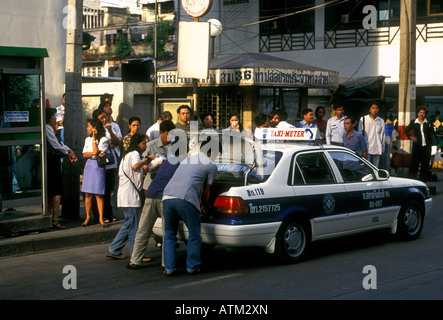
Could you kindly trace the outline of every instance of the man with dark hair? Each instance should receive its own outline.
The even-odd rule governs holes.
[[[160,135],[157,139],[150,141],[147,146],[147,150],[141,155],[144,157],[148,156],[152,160],[154,160],[157,153],[158,154],[164,156],[166,159],[169,146],[171,141],[168,140],[168,136],[169,132],[176,128],[174,124],[171,120],[167,120],[161,122],[160,127]],[[154,175],[148,173],[144,179],[143,190],[147,190],[151,182]]]
[[[202,144],[201,150],[207,150],[206,154],[201,152],[190,156],[182,161],[164,190],[162,202],[163,202],[164,226],[165,230],[164,243],[164,249],[165,275],[171,275],[175,273],[176,269],[176,249],[178,225],[180,220],[184,222],[189,232],[187,247],[187,257],[186,268],[189,274],[195,274],[200,272],[201,257],[200,254],[202,240],[200,231],[201,215],[201,205],[209,200],[210,187],[214,180],[217,172],[217,167],[212,161],[217,155],[213,142],[209,139]],[[204,143],[209,143],[210,147],[204,147]]]
[[[329,119],[328,119],[326,127],[325,135],[326,139],[326,144],[339,145],[343,146],[343,134],[345,133],[344,124],[344,120],[347,118],[344,115],[344,108],[340,105],[337,104],[332,106],[335,112],[335,116]]]
[[[163,232],[164,230],[164,224],[162,198],[164,189],[172,177],[179,165],[181,160],[186,157],[186,154],[180,154],[181,148],[178,148],[175,157],[164,160],[160,166],[146,192],[146,200],[141,215],[132,253],[130,262],[126,265],[129,269],[138,269],[143,267],[142,263],[150,262],[151,258],[144,257],[145,251],[147,247],[149,240],[153,233],[152,230],[157,218],[162,218]],[[162,264],[164,267],[163,254],[162,256]],[[175,143],[175,141],[171,143],[171,145]],[[159,240],[161,242],[161,236]]]
[[[355,124],[355,119],[347,117],[344,121],[344,126],[345,132],[342,137],[343,145],[345,147],[356,152],[359,155],[367,159],[368,154],[368,150],[366,142],[364,138],[360,132],[354,130]]]
[[[192,111],[190,107],[186,105],[182,105],[177,108],[178,121],[175,125],[177,129],[181,129],[186,131],[187,132],[191,131],[190,130],[190,125],[189,123]]]
[[[148,137],[149,141],[152,141],[160,137],[160,130],[159,128],[162,121],[171,120],[173,119],[171,112],[167,111],[165,111],[161,113],[156,123],[155,123],[147,130],[146,135]]]
[[[276,127],[280,129],[287,129],[294,128],[296,127],[288,122],[287,123],[288,116],[287,112],[284,110],[279,110],[278,113],[279,117],[279,121]]]
[[[365,116],[361,117],[359,124],[359,130],[365,138],[368,145],[368,160],[377,167],[379,167],[380,159],[384,151],[385,145],[385,123],[383,119],[377,116],[380,110],[380,104],[377,102],[371,102],[369,110],[369,114]]]
[[[313,122],[314,118],[314,114],[312,109],[307,108],[302,111],[303,120],[297,122],[295,127],[298,128],[317,128],[316,124],[314,123]]]
[[[262,128],[266,128],[269,127],[269,123],[268,116],[265,114],[259,114],[255,117],[254,121],[256,126],[256,128],[254,131],[254,137],[258,139],[263,139]]]

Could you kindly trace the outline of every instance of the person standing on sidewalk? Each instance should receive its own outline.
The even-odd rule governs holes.
[[[383,119],[377,116],[380,110],[380,105],[374,101],[370,106],[368,115],[361,117],[358,128],[364,137],[368,145],[368,161],[375,165],[377,167],[379,167],[380,160],[385,148],[385,123]]]
[[[107,257],[115,259],[125,259],[126,257],[122,254],[122,250],[128,242],[131,256],[141,213],[141,198],[139,193],[142,189],[143,177],[143,173],[148,169],[148,158],[141,159],[141,154],[146,150],[147,144],[147,139],[145,135],[140,133],[135,133],[131,138],[130,145],[122,158],[119,168],[119,187],[117,193],[117,205],[122,211],[124,215],[124,223],[109,248],[109,253]]]
[[[162,200],[163,204],[164,224],[165,231],[163,252],[164,256],[165,268],[164,274],[169,276],[176,272],[176,250],[177,236],[179,221],[182,220],[188,229],[189,233],[187,245],[187,256],[186,269],[189,274],[195,274],[200,272],[201,257],[200,253],[201,249],[201,236],[200,232],[201,214],[201,204],[205,204],[209,199],[210,188],[215,178],[217,171],[217,167],[210,158],[215,157],[221,149],[215,150],[211,150],[215,147],[211,145],[206,154],[200,153],[192,155],[181,162],[170,181],[165,188]],[[201,151],[207,142],[206,141],[201,144]]]
[[[336,145],[343,146],[343,135],[345,134],[344,123],[346,116],[344,116],[344,108],[340,105],[334,105],[333,107],[335,114],[335,116],[329,119],[328,119],[326,127],[325,134],[326,144],[331,145]]]
[[[46,109],[46,127],[47,149],[48,149],[47,156],[48,180],[47,184],[48,188],[48,195],[49,199],[48,204],[48,209],[51,214],[52,212],[52,227],[59,229],[65,229],[65,226],[61,225],[58,219],[59,208],[63,191],[62,171],[61,164],[61,157],[68,156],[70,161],[77,161],[77,157],[73,151],[60,140],[56,137],[56,109]]]
[[[120,150],[120,145],[122,141],[122,135],[119,125],[112,120],[112,99],[111,102],[107,101],[101,103],[98,109],[98,118],[102,123],[106,131],[106,136],[110,142],[108,153],[112,153],[114,157],[114,163],[112,164],[106,165],[106,187],[104,201],[105,207],[104,216],[107,222],[115,221],[111,203],[111,194],[114,190],[116,185],[116,179],[118,175],[118,167],[119,159],[121,155]]]
[[[87,129],[89,136],[85,139],[84,146],[82,153],[83,158],[86,162],[83,174],[83,180],[81,192],[84,193],[86,215],[86,219],[82,224],[83,228],[91,224],[92,224],[91,213],[94,209],[92,208],[96,205],[99,217],[99,221],[103,228],[108,226],[104,221],[104,205],[105,183],[105,168],[98,166],[98,157],[103,157],[105,154],[109,146],[109,141],[106,137],[105,130],[98,119],[88,119]]]

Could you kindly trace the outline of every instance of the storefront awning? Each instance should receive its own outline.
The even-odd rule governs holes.
[[[239,86],[290,87],[334,89],[338,87],[339,81],[338,72],[323,69],[313,66],[307,65],[265,54],[259,53],[243,53],[221,58],[214,59],[210,61],[208,79],[199,79],[199,86]],[[164,68],[160,68],[157,72],[157,85],[160,87],[183,87],[192,86],[192,79],[178,77],[176,64]]]

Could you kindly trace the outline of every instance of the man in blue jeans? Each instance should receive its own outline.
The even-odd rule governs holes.
[[[218,151],[208,149],[207,155],[201,152],[187,158],[182,161],[168,184],[164,189],[162,201],[163,205],[163,212],[165,223],[164,249],[165,275],[173,275],[176,270],[176,251],[177,233],[180,219],[184,222],[189,232],[187,247],[187,257],[186,268],[189,274],[195,274],[200,272],[201,256],[200,257],[201,243],[200,224],[201,220],[200,215],[200,210],[201,200],[203,203],[208,202],[210,187],[214,180],[217,172],[217,167],[210,158],[217,155]]]

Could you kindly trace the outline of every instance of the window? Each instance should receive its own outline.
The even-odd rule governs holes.
[[[441,0],[428,0],[428,4],[429,12],[430,15],[437,14],[443,14],[443,4]]]
[[[293,14],[299,11],[307,9],[315,6],[315,0],[300,0],[296,1],[282,0],[275,0],[271,1],[265,0],[260,0],[260,5],[259,13],[261,21],[268,20],[268,21],[260,23],[260,35],[272,35],[298,33],[310,32],[314,32],[315,26],[315,10],[311,10],[301,13]]]
[[[314,152],[310,153],[304,153],[296,155],[293,168],[293,185],[300,185],[305,184],[309,185],[322,184],[328,184],[335,183],[334,176],[328,163],[323,152]]]
[[[332,151],[328,153],[333,159],[341,174],[344,182],[356,182],[367,181],[375,179],[374,172],[372,168],[359,158],[351,154],[344,152],[336,151]]]

